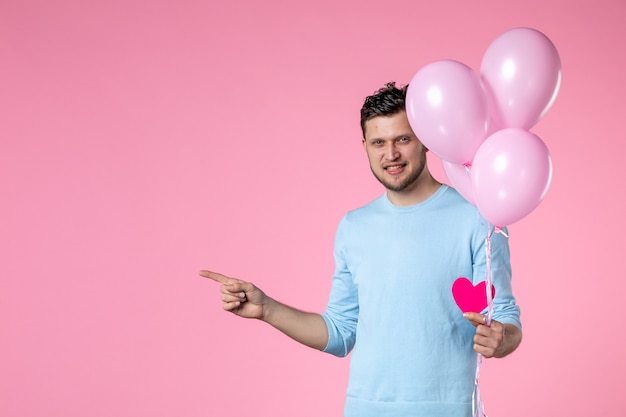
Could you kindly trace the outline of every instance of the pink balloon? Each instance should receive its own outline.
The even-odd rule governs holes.
[[[422,143],[441,159],[459,164],[463,164],[471,161],[475,152],[487,136],[489,114],[487,100],[479,75],[463,63],[451,60],[442,60],[426,65],[415,74],[408,87],[406,102],[407,117],[412,128]]]
[[[476,153],[472,167],[472,182],[476,206],[487,221],[496,226],[509,225],[520,220],[534,210],[543,199],[550,185],[552,173],[552,165],[548,149],[542,140],[532,133],[522,129],[514,128],[507,128],[497,132],[487,138]]]
[[[541,119],[554,103],[561,83],[561,64],[558,52],[553,43],[542,32],[529,28],[516,28],[505,32],[495,39],[486,50],[481,65],[481,74],[485,83],[488,97],[493,107],[490,111],[499,128],[515,127],[529,129]]]
[[[450,162],[443,160],[442,163],[444,171],[451,184],[459,193],[464,198],[473,205],[476,206],[476,205],[473,193],[471,175],[471,167],[469,166],[454,164]]]

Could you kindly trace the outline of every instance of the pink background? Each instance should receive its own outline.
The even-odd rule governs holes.
[[[478,70],[485,49],[501,32],[520,25],[541,30],[555,43],[563,61],[563,84],[552,111],[531,130],[547,143],[555,165],[552,186],[544,202],[530,215],[510,227],[515,290],[523,310],[524,343],[511,358],[484,361],[481,387],[489,416],[626,416],[626,367],[623,316],[625,207],[623,191],[626,4],[623,0],[591,0],[293,1],[13,1],[3,0],[0,7],[0,415],[13,417],[56,416],[340,416],[349,362],[302,347],[261,323],[241,320],[222,312],[217,285],[196,275],[204,267],[253,281],[276,298],[305,309],[320,311],[325,307],[333,269],[332,243],[336,226],[342,215],[383,192],[371,174],[360,144],[358,113],[363,98],[391,79],[406,84],[421,66],[439,59],[456,59]],[[439,161],[430,160],[437,178],[445,180]]]

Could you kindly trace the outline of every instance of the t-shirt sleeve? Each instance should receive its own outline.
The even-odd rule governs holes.
[[[356,337],[356,328],[358,319],[359,309],[357,288],[353,281],[347,262],[345,250],[346,242],[346,219],[344,218],[337,229],[334,252],[335,264],[335,272],[333,276],[329,300],[325,311],[322,315],[326,323],[329,334],[328,344],[323,351],[341,357],[346,356],[353,348]]]
[[[490,238],[491,246],[491,252],[490,256],[491,264],[491,275],[493,284],[496,292],[493,301],[493,319],[503,323],[512,324],[521,329],[520,309],[516,302],[512,289],[512,273],[510,261],[510,251],[507,236],[500,232],[492,234]],[[487,234],[481,237],[482,242],[474,255],[473,274],[475,283],[486,280],[487,278],[487,253],[486,242]],[[508,232],[505,228],[503,231],[508,234]]]

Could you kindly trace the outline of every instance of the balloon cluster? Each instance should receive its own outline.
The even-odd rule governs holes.
[[[450,60],[437,61],[425,66],[414,75],[407,90],[406,110],[411,127],[425,146],[442,159],[444,169],[451,183],[465,199],[477,207],[485,219],[495,226],[505,226],[518,221],[535,209],[543,199],[551,183],[552,165],[548,148],[540,138],[529,131],[547,112],[556,98],[561,83],[561,65],[559,55],[553,43],[542,32],[529,28],[514,28],[503,33],[490,44],[483,57],[479,74],[461,62]]]

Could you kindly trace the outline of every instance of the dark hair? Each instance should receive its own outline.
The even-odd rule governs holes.
[[[405,110],[405,101],[408,84],[400,88],[396,87],[395,82],[392,81],[387,83],[384,87],[376,91],[373,95],[366,97],[363,105],[361,109],[361,129],[365,137],[365,125],[366,121],[378,116],[390,116]]]

